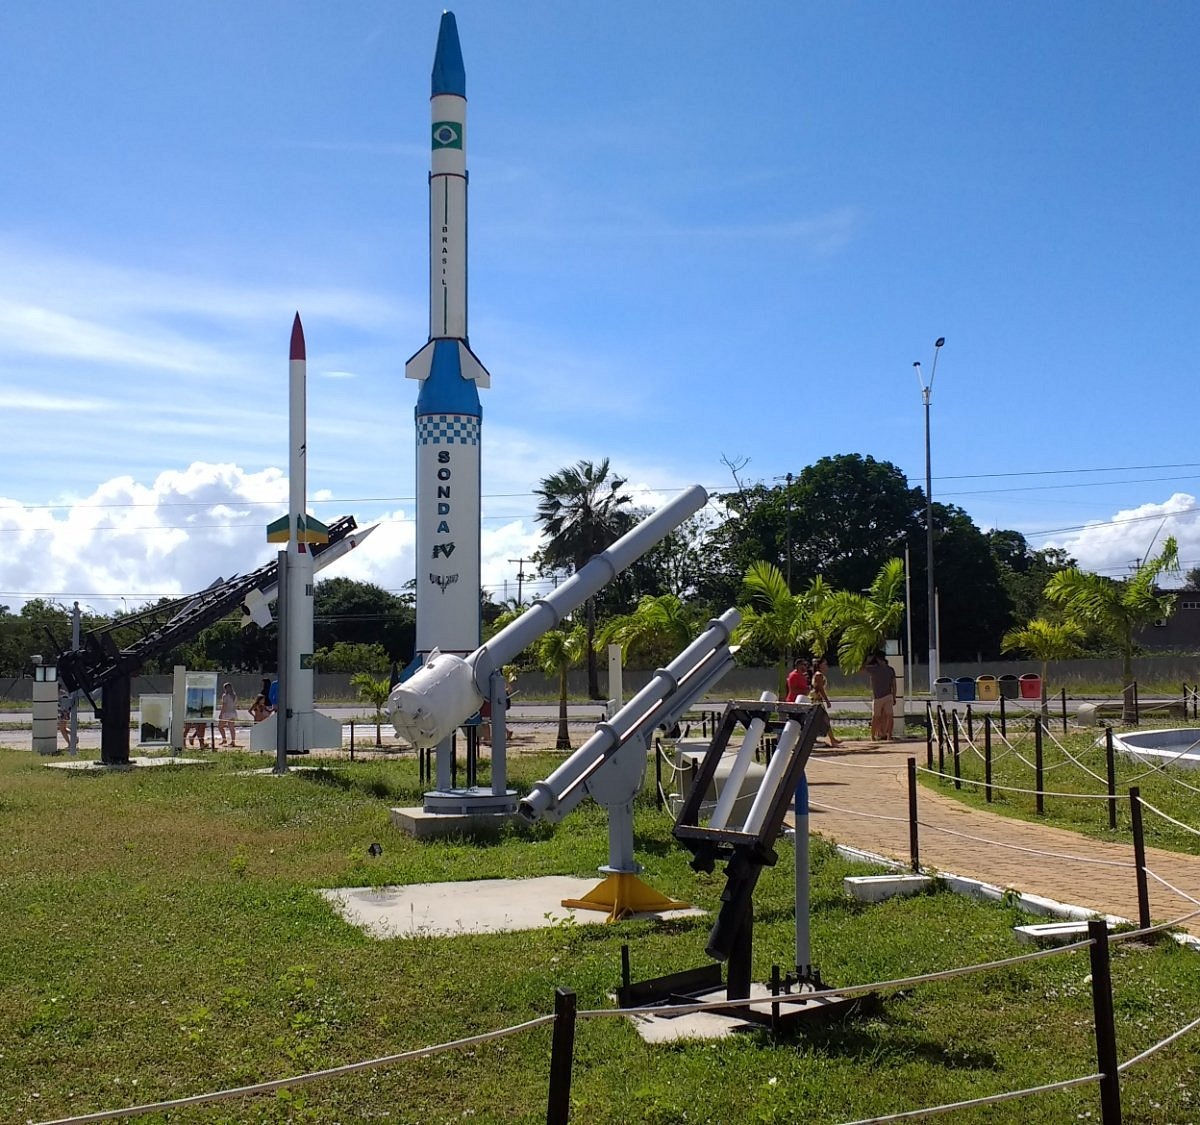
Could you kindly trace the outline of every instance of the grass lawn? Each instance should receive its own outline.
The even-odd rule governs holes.
[[[992,751],[992,779],[994,787],[992,802],[988,805],[982,783],[985,774],[983,722],[974,722],[974,740],[970,744],[960,715],[960,771],[964,782],[961,789],[954,789],[952,746],[945,752],[945,781],[921,773],[921,783],[937,787],[940,792],[993,812],[1062,827],[1107,840],[1132,841],[1129,788],[1136,785],[1142,799],[1181,823],[1200,829],[1200,770],[1171,766],[1163,769],[1116,753],[1117,831],[1110,830],[1107,801],[1045,795],[1043,815],[1037,813],[1035,795],[1017,790],[1035,790],[1035,746],[1031,720],[1009,721],[1007,743],[1000,739],[998,726],[994,727]],[[1043,792],[1055,794],[1106,794],[1107,770],[1103,728],[1064,734],[1056,721],[1051,732],[1043,734]],[[1143,833],[1147,846],[1200,855],[1200,835],[1144,810]],[[927,765],[924,748],[916,754],[920,766]],[[1155,723],[1155,729],[1184,724]],[[933,752],[937,769],[937,743]]]
[[[317,888],[552,874],[589,875],[607,858],[603,811],[587,803],[555,829],[512,830],[487,839],[417,843],[390,828],[388,806],[419,802],[415,761],[349,763],[278,779],[237,775],[264,760],[225,754],[205,768],[93,773],[48,770],[34,754],[0,750],[0,1121],[36,1121],[193,1094],[389,1054],[514,1024],[550,1012],[555,987],[576,989],[580,1010],[611,1007],[607,994],[619,980],[621,942],[631,944],[635,979],[702,964],[708,920],[577,925],[506,935],[374,940],[343,922],[315,892]],[[779,1042],[759,1031],[722,1043],[646,1048],[625,1019],[581,1021],[577,1032],[572,1119],[581,1123],[840,1122],[1091,1074],[1095,1069],[1088,956],[1079,952],[885,995],[877,1012]],[[293,1092],[188,1109],[146,1120],[181,1122],[539,1122],[545,1118],[548,1027],[486,1045],[309,1085]],[[813,951],[827,981],[846,984],[899,977],[1014,955],[1016,911],[939,892],[867,907],[843,896],[842,876],[863,871],[813,841]],[[1128,1059],[1197,1016],[1200,956],[1167,942],[1152,947],[1114,946],[1113,971],[1120,1057]],[[1126,1123],[1163,1125],[1200,1121],[1198,1040],[1193,1034],[1125,1074],[1122,1085]],[[666,820],[647,797],[637,810],[638,853],[652,885],[711,910],[725,879],[691,873]],[[755,975],[792,961],[792,848],[784,842],[779,865],[764,874],[756,901]],[[1046,1125],[1100,1118],[1094,1086],[952,1115],[955,1123]],[[509,759],[511,779],[519,788],[546,774],[558,758],[532,755]]]

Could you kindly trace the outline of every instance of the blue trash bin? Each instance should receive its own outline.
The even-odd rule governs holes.
[[[955,701],[955,690],[954,681],[948,677],[938,677],[935,681],[935,698],[939,701]]]
[[[960,677],[954,681],[956,700],[960,702],[973,702],[976,698],[976,687],[974,678],[970,677]]]

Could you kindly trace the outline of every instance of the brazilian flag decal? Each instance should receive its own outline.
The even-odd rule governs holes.
[[[463,147],[461,123],[451,121],[433,122],[432,129],[432,149],[454,148],[459,150]]]

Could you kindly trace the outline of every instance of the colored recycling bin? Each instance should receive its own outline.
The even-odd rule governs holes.
[[[958,677],[954,682],[956,700],[962,702],[973,702],[976,698],[976,686],[975,681],[971,676]]]
[[[1002,674],[998,680],[998,685],[1001,698],[1006,699],[1018,699],[1020,694],[1018,677],[1012,674]]]
[[[1020,695],[1021,699],[1028,699],[1041,700],[1041,677],[1034,673],[1026,673],[1021,675],[1019,679]]]
[[[954,701],[956,697],[954,681],[948,677],[938,677],[935,681],[935,698],[939,701]]]
[[[985,674],[976,678],[976,695],[979,701],[996,701],[999,697],[999,687],[995,676]]]

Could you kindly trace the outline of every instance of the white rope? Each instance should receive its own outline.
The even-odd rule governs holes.
[[[1164,1039],[1117,1066],[1118,1073],[1122,1073],[1129,1068],[1143,1061],[1188,1033],[1200,1026],[1200,1019],[1199,1017]]]
[[[1175,886],[1146,866],[1143,870],[1150,876],[1163,886],[1177,895],[1196,906],[1200,907],[1200,901]]]
[[[1085,772],[1101,783],[1107,785],[1107,778],[1100,775],[1087,766],[1068,750],[1062,742],[1047,728],[1046,732],[1055,746],[1072,762]]]
[[[860,818],[896,823],[908,823],[908,818],[869,813],[864,811],[848,809],[842,807],[810,802],[810,810],[821,812],[835,812]]]
[[[995,782],[988,783],[984,780],[966,777],[955,779],[953,775],[942,774],[935,770],[930,770],[926,767],[918,767],[919,772],[925,773],[943,780],[961,780],[964,784],[968,784],[1006,791],[1036,796],[1040,791],[1010,786],[1005,786]],[[1107,800],[1113,799],[1107,794],[1073,793],[1041,790],[1041,795],[1068,798]]]
[[[851,768],[879,771],[889,771],[898,774],[904,767],[897,763],[885,764],[876,764],[860,763],[842,760],[822,754],[819,759],[823,764]]]
[[[1173,929],[1200,916],[1200,909],[1185,914],[1167,922],[1154,925],[1141,929],[1110,934],[1109,939],[1110,944],[1137,939]]]
[[[166,1101],[45,1121],[39,1125],[82,1125],[124,1117],[142,1116],[149,1113],[247,1096],[296,1086],[323,1079],[341,1076],[406,1060],[428,1057],[457,1048],[476,1045],[553,1023],[555,1015],[544,1015],[514,1026],[432,1046],[247,1086],[227,1089]]]
[[[847,1122],[843,1125],[880,1125],[884,1123],[942,1114],[966,1108],[995,1104],[1023,1097],[1070,1088],[1098,1081],[1104,1076],[1100,1072],[1090,1075],[1034,1087],[933,1107]]]
[[[1195,835],[1200,836],[1200,830],[1176,819],[1158,809],[1143,799],[1139,799],[1142,807],[1158,815],[1163,819],[1176,826]]]
[[[918,820],[918,826],[974,842],[981,843],[1016,851],[1026,854],[1066,860],[1087,864],[1120,868],[1133,867],[1132,862],[1105,860],[1029,848],[972,835]]]

